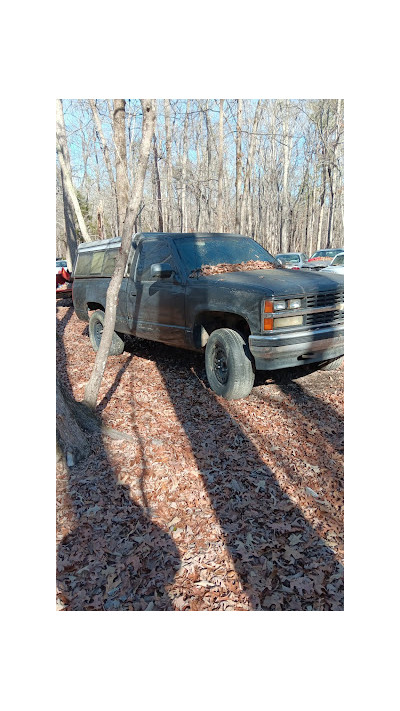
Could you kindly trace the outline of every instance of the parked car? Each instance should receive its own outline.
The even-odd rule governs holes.
[[[326,272],[330,272],[344,275],[344,252],[343,252],[336,255],[331,262],[329,266],[323,268],[324,273]]]
[[[304,270],[285,270],[271,254],[251,238],[230,234],[194,234],[140,233],[133,237],[117,305],[115,328],[109,355],[118,355],[123,352],[125,334],[204,353],[207,377],[212,391],[228,399],[245,398],[252,390],[256,370],[272,370],[314,362],[331,371],[341,363],[344,346],[344,304],[343,277],[335,274],[312,274]],[[73,276],[73,303],[77,317],[89,323],[89,336],[94,350],[98,351],[103,331],[107,291],[121,242],[119,237],[79,245]]]
[[[276,257],[282,264],[285,268],[294,269],[301,269],[308,260],[308,257],[304,253],[292,252],[288,253],[277,254]]]
[[[315,252],[308,260],[303,267],[306,269],[320,270],[329,265],[330,261],[338,254],[344,252],[343,248],[339,248],[335,249],[322,249]]]

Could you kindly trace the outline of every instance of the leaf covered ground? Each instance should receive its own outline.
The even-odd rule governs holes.
[[[91,454],[87,460],[68,469],[61,458],[57,463],[57,610],[175,610],[179,611],[304,610],[343,610],[343,370],[328,372],[301,369],[258,375],[251,395],[245,400],[227,402],[213,393],[207,384],[203,356],[132,338],[127,351],[108,360],[97,407],[105,425],[131,436],[125,440],[90,434]],[[57,302],[57,371],[64,384],[77,400],[81,400],[95,359],[85,322],[79,321],[66,301]]]

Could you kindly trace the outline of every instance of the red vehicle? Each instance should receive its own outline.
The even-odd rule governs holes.
[[[317,251],[307,260],[303,266],[304,269],[320,270],[329,265],[334,257],[338,254],[344,252],[344,248],[340,248],[336,249],[322,249]]]
[[[60,271],[56,275],[56,299],[72,297],[72,276],[68,269],[62,267]]]

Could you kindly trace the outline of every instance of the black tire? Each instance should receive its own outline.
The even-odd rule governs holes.
[[[321,365],[319,366],[319,370],[328,371],[332,371],[336,370],[340,368],[344,360],[344,356],[340,356],[340,357],[335,358],[325,362]]]
[[[104,326],[104,321],[105,315],[103,311],[97,310],[91,314],[89,321],[89,335],[92,346],[95,352],[97,352],[99,347]],[[124,340],[115,332],[114,332],[109,354],[110,355],[120,355],[124,350]]]
[[[205,353],[205,364],[208,381],[213,391],[228,400],[246,398],[251,391],[254,383],[255,372],[247,341],[242,334],[232,329],[222,328],[212,332],[207,342]]]

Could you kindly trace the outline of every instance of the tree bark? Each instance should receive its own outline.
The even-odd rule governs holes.
[[[336,204],[337,184],[337,175],[336,154],[340,136],[340,129],[341,99],[337,99],[336,125],[335,132],[335,139],[333,147],[331,164],[328,168],[328,170],[330,181],[330,190],[331,194],[330,201],[330,205],[328,221],[328,228],[327,247],[330,248],[333,242],[333,237],[334,217]]]
[[[281,248],[283,253],[287,252],[289,248],[288,241],[289,205],[288,188],[288,176],[291,148],[291,139],[289,129],[289,111],[290,103],[287,99],[284,104],[283,142],[284,146],[283,155],[284,153],[283,170],[282,197],[282,212],[281,235]]]
[[[172,155],[171,120],[170,115],[171,111],[170,102],[167,98],[164,101],[165,126],[166,136],[166,167],[167,177],[166,181],[167,185],[167,212],[166,219],[167,231],[169,232],[173,231],[173,212],[172,189]]]
[[[237,99],[237,121],[236,144],[236,170],[235,189],[236,193],[235,208],[235,232],[240,233],[240,213],[241,201],[242,179],[242,115],[243,103],[242,99]]]
[[[186,193],[187,171],[188,133],[188,123],[190,107],[190,100],[187,100],[183,132],[182,165],[182,178],[181,201],[181,233],[187,232],[188,226],[187,214]]]
[[[72,204],[78,223],[82,237],[84,241],[91,241],[84,220],[72,181],[72,177],[68,147],[66,137],[62,100],[57,98],[56,103],[56,148],[62,175],[63,183],[63,187],[68,195],[68,199]]]
[[[122,234],[125,217],[128,204],[129,194],[128,169],[127,164],[126,137],[125,99],[114,99],[113,122],[113,129],[116,157],[115,161],[116,165],[116,190],[118,210],[117,209],[118,223],[118,235]]]
[[[212,168],[212,164],[211,125],[209,114],[208,112],[209,108],[207,99],[205,107],[206,132],[207,138],[207,221],[207,229],[212,230],[211,223],[212,200],[210,182]]]
[[[247,222],[246,217],[247,200],[248,198],[250,186],[250,178],[253,167],[254,157],[258,126],[260,119],[262,106],[261,105],[261,100],[258,100],[254,117],[248,152],[246,167],[246,171],[243,186],[240,215],[240,233],[242,233],[244,227]]]
[[[138,214],[143,194],[144,183],[152,140],[154,134],[156,113],[156,104],[154,99],[141,99],[143,115],[142,135],[134,187],[128,206],[121,239],[121,243],[114,271],[107,292],[104,328],[99,348],[97,352],[94,367],[89,381],[86,386],[84,401],[90,408],[95,408],[110,348],[115,326],[116,314],[119,293],[132,241],[132,236],[135,220]]]
[[[117,230],[119,223],[118,201],[117,197],[116,184],[111,163],[108,146],[103,133],[102,126],[95,100],[91,99],[89,101],[91,107],[95,125],[97,137],[102,151],[112,191],[114,196],[117,216]]]
[[[62,451],[68,466],[72,466],[81,460],[86,458],[89,453],[90,448],[87,436],[77,419],[74,408],[77,404],[68,395],[57,375],[56,380],[56,433],[57,443]]]
[[[97,221],[98,239],[101,240],[105,239],[104,228],[104,214],[103,203],[101,199],[100,201],[97,210]]]
[[[154,135],[153,140],[154,164],[156,187],[157,213],[158,213],[158,231],[163,233],[163,221],[162,198],[160,175],[158,165],[158,157],[157,142],[156,135]]]
[[[217,232],[223,232],[223,142],[224,138],[223,125],[224,114],[223,109],[224,103],[224,99],[220,99],[219,118],[219,143],[218,166],[218,188],[217,211]]]
[[[320,201],[320,208],[318,218],[317,243],[316,250],[320,250],[322,241],[322,230],[324,215],[325,202],[326,182],[326,170],[325,165],[323,165],[322,172],[322,182],[319,201]]]

